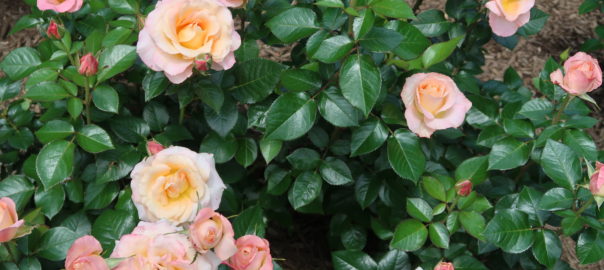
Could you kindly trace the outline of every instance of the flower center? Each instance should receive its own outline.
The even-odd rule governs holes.
[[[418,94],[419,92],[419,101],[422,108],[427,111],[434,115],[436,114],[441,107],[445,104],[447,91],[446,92],[446,87],[441,81],[435,80],[430,79],[425,81],[420,84]]]
[[[192,23],[184,26],[178,32],[178,40],[182,46],[191,49],[197,49],[201,47],[204,43],[205,37],[206,37],[206,33],[202,27],[197,23]]]
[[[167,196],[172,199],[180,197],[189,187],[188,177],[186,172],[180,170],[166,177],[166,180],[163,186],[164,191]]]
[[[519,9],[522,1],[525,1],[523,0],[501,0],[501,4],[505,13],[516,13]]]

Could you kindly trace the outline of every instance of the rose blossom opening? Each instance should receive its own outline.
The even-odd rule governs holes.
[[[67,12],[72,13],[78,11],[82,6],[84,0],[64,0],[60,1],[54,0],[37,0],[37,8],[43,11],[46,10],[52,10],[59,13]]]
[[[24,220],[19,220],[18,215],[16,211],[16,206],[14,202],[10,197],[4,197],[0,199],[0,243],[7,242],[15,238],[16,235],[19,228],[24,224]]]
[[[489,23],[493,32],[497,35],[503,37],[508,37],[514,35],[518,29],[530,21],[530,11],[535,4],[535,0],[492,0],[485,4],[489,12]]]
[[[565,61],[564,66],[565,75],[560,68],[550,74],[550,79],[554,84],[558,85],[571,95],[581,95],[592,91],[598,88],[602,85],[602,71],[599,65],[598,60],[587,54],[582,52],[577,53]]]

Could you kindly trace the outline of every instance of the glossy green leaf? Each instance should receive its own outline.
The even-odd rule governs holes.
[[[332,261],[334,270],[373,270],[377,269],[377,265],[375,261],[371,257],[365,253],[361,251],[343,250],[345,251],[338,251],[332,252]]]
[[[237,152],[235,154],[235,158],[239,163],[245,167],[249,166],[256,160],[257,156],[257,145],[253,138],[246,138],[240,141],[239,139]]]
[[[528,216],[524,213],[513,209],[503,209],[498,212],[486,227],[484,234],[487,240],[500,248],[506,252],[515,254],[524,252],[532,246],[535,239],[535,234],[530,225],[528,220]]]
[[[288,9],[269,20],[266,24],[274,35],[282,41],[286,43],[290,43],[311,35],[320,29],[317,22],[317,16],[314,11],[308,8],[302,8],[296,7]]]
[[[83,127],[77,132],[76,137],[79,146],[85,150],[91,153],[98,153],[115,148],[109,134],[105,130],[98,126],[93,124],[91,124]]]
[[[388,158],[390,165],[398,175],[405,179],[408,179],[416,183],[419,179],[425,170],[426,160],[420,146],[418,137],[413,133],[399,129],[388,139]]]
[[[199,152],[213,153],[216,163],[224,163],[232,159],[237,151],[239,147],[238,142],[235,137],[231,134],[225,137],[221,137],[215,133],[209,133],[203,140],[200,146]]]
[[[69,123],[65,121],[61,120],[52,120],[47,123],[41,128],[35,132],[36,136],[41,143],[47,143],[56,140],[63,139],[71,135],[75,132],[74,127]]]
[[[413,11],[409,5],[405,1],[391,0],[374,0],[370,2],[370,8],[374,10],[377,14],[389,17],[403,19],[410,19],[415,18]]]
[[[229,90],[236,99],[245,103],[255,103],[263,100],[271,94],[279,81],[281,73],[285,66],[275,62],[263,59],[253,59],[237,65],[233,70],[236,80],[234,84]]]
[[[40,59],[40,54],[35,50],[31,48],[27,47],[22,47],[16,49],[12,51],[7,55],[4,58],[0,64],[0,68],[11,80],[16,81],[24,78],[36,70],[38,66],[42,63]]]
[[[558,236],[553,232],[549,230],[540,230],[535,233],[535,242],[532,249],[533,256],[542,264],[549,268],[553,267],[560,258],[562,254],[562,244]]]
[[[323,179],[328,183],[332,185],[342,185],[347,184],[353,182],[352,174],[347,164],[343,161],[339,159],[333,158],[328,158],[321,162],[320,169],[320,173]]]
[[[323,118],[332,124],[339,127],[353,127],[359,125],[359,111],[355,108],[343,97],[338,89],[334,88],[331,88],[320,93],[318,109]]]
[[[105,50],[101,55],[99,59],[99,72],[97,76],[97,81],[101,82],[113,77],[116,75],[125,71],[133,65],[137,57],[136,51],[136,47],[128,45],[116,45]]]
[[[574,197],[571,191],[563,188],[552,188],[544,194],[539,203],[539,208],[543,210],[552,211],[556,211],[565,209],[569,209],[574,203]]]
[[[317,103],[304,93],[286,93],[275,100],[269,109],[266,116],[266,125],[265,138],[273,140],[279,140],[286,141],[295,139],[307,133],[313,125],[315,121],[317,112]]]
[[[371,111],[377,100],[381,87],[381,74],[371,58],[365,55],[355,54],[348,57],[342,66],[339,78],[339,84],[344,97],[355,107],[361,110],[366,116]]]
[[[447,229],[443,223],[433,223],[429,225],[429,236],[432,243],[436,246],[440,248],[447,249],[449,248],[450,237]]]
[[[373,118],[371,118],[366,121],[362,123],[360,127],[353,129],[352,134],[350,145],[350,151],[352,157],[362,155],[373,152],[381,146],[385,141],[387,139],[388,133],[386,126],[380,121]]]
[[[434,44],[428,47],[424,52],[422,56],[422,61],[424,68],[428,68],[445,60],[453,53],[459,43],[465,36],[460,36],[455,38],[448,41]]]
[[[65,193],[63,187],[59,185],[57,185],[47,190],[41,189],[36,190],[35,194],[34,199],[36,206],[41,208],[45,216],[51,219],[60,211],[63,206],[65,199]]]
[[[474,237],[480,240],[485,240],[484,234],[486,223],[484,217],[480,214],[476,212],[472,211],[463,211],[459,213],[459,221],[466,232],[467,232]]]
[[[428,237],[428,231],[424,224],[414,219],[409,219],[402,222],[397,226],[394,235],[389,247],[405,251],[414,251],[419,249],[423,246],[426,241]]]
[[[579,236],[576,249],[578,259],[581,264],[588,264],[597,262],[604,259],[604,234],[602,231],[588,230]]]
[[[581,167],[579,159],[573,150],[569,147],[561,143],[552,140],[548,140],[541,156],[541,164],[545,173],[557,184],[568,189],[573,190],[577,182],[581,177]]]
[[[515,168],[523,165],[527,162],[529,157],[529,153],[531,149],[531,144],[528,142],[522,142],[512,138],[506,138],[495,143],[493,146],[488,159],[489,163],[488,168],[490,170],[507,170]]]
[[[45,232],[41,239],[38,247],[38,251],[37,255],[43,258],[54,261],[59,261],[65,259],[68,250],[76,239],[81,237],[73,231],[67,228],[63,227],[55,227]]]
[[[278,140],[272,140],[262,139],[259,143],[260,150],[262,155],[267,163],[270,163],[280,152],[282,148],[283,142]]]
[[[296,210],[300,208],[308,205],[316,199],[318,198],[321,192],[322,183],[322,179],[319,175],[312,172],[304,172],[297,177],[293,185],[289,191],[288,197],[289,201],[292,206]]]
[[[119,97],[117,91],[112,87],[108,85],[101,85],[92,91],[93,101],[96,107],[101,110],[107,112],[114,113],[118,113],[119,107]]]
[[[354,45],[353,41],[349,37],[345,35],[339,35],[328,38],[322,41],[317,51],[313,56],[313,58],[325,63],[334,63],[340,60],[350,52]]]
[[[73,170],[74,153],[75,147],[73,143],[61,140],[57,140],[50,143],[43,147],[36,159],[36,171],[45,189],[47,190],[58,184],[70,176]]]

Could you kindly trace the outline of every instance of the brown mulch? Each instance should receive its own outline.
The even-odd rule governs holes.
[[[577,15],[577,9],[584,0],[537,0],[537,6],[551,15],[547,25],[539,34],[528,39],[523,39],[514,50],[509,50],[492,41],[485,47],[486,55],[486,64],[483,68],[485,72],[479,77],[484,80],[493,79],[502,79],[504,71],[510,66],[514,67],[523,78],[526,86],[532,86],[531,78],[537,77],[547,58],[551,56],[557,57],[560,53],[569,48],[574,52],[586,40],[594,36],[593,30],[597,24],[604,24],[604,17],[602,13],[596,12],[584,15]],[[273,250],[276,258],[287,258],[287,260],[278,262],[286,269],[329,269],[329,258],[324,257],[327,251],[321,249],[317,251],[317,246],[325,248],[325,243],[317,243],[317,239],[325,237],[315,232],[305,236],[299,235],[291,235],[287,232],[269,229],[268,235],[274,243]],[[0,0],[0,56],[0,60],[13,49],[25,46],[35,46],[42,38],[37,29],[30,29],[8,36],[11,27],[20,17],[29,12],[29,7],[20,0]],[[571,238],[562,237],[564,249],[563,259],[569,263],[573,269],[586,270],[604,269],[604,260],[597,264],[585,266],[579,266],[574,247],[575,243]],[[286,61],[290,59],[290,47],[273,47],[260,43],[262,57],[280,61]],[[604,149],[604,121],[600,121],[590,132],[600,149]],[[434,8],[443,9],[446,0],[425,0],[420,8],[424,10]],[[591,95],[598,101],[604,101],[604,91],[598,90]],[[604,52],[599,52],[594,54],[604,64]],[[604,119],[604,111],[593,114],[600,120]],[[416,0],[405,0],[412,5]]]

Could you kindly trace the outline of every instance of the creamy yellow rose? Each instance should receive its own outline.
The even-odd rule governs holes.
[[[216,171],[213,155],[205,153],[196,153],[184,147],[172,146],[161,151],[147,158],[136,165],[131,174],[132,199],[138,211],[140,219],[144,221],[156,221],[164,219],[176,224],[193,221],[199,209],[206,208],[218,209],[222,194],[226,187]]]

